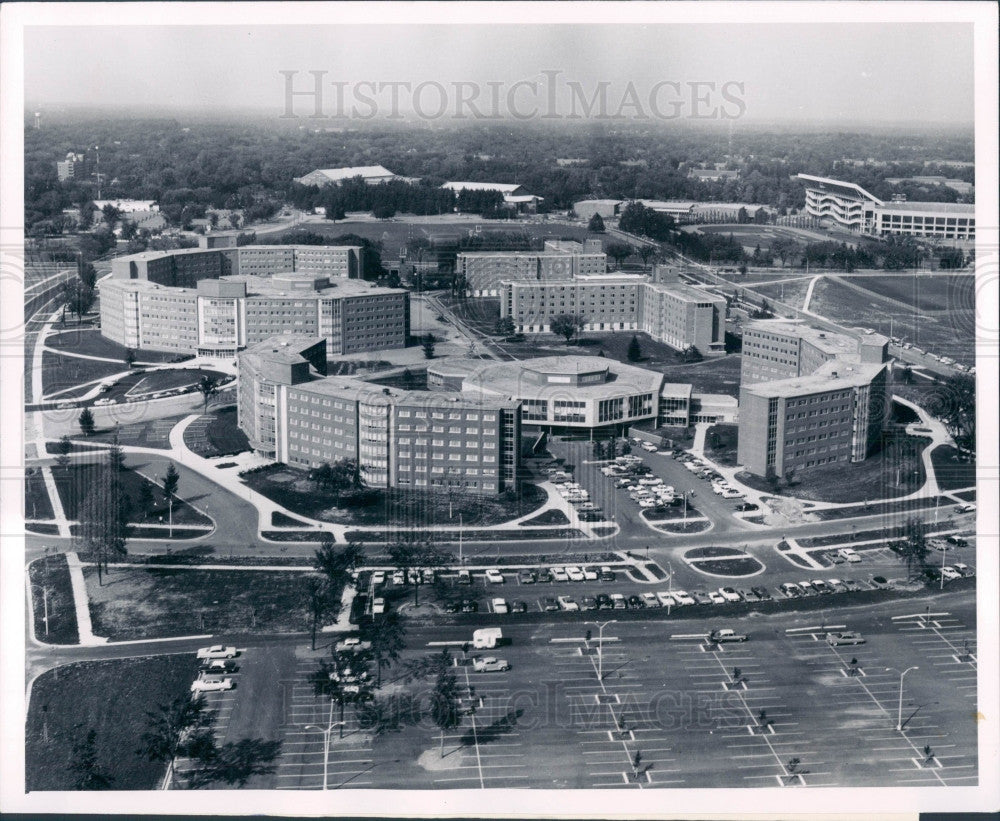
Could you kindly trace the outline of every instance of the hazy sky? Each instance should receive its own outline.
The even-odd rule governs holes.
[[[456,107],[454,83],[478,83],[480,109],[490,97],[486,83],[494,82],[503,103],[510,92],[519,111],[548,111],[546,86],[510,88],[517,80],[541,80],[543,71],[559,72],[555,86],[559,110],[568,113],[574,81],[589,100],[605,81],[610,108],[617,111],[631,81],[636,99],[624,112],[663,117],[665,111],[690,112],[692,92],[706,98],[702,113],[721,103],[722,84],[730,83],[729,96],[741,99],[745,120],[841,120],[845,122],[971,123],[974,116],[971,24],[873,24],[809,25],[531,26],[229,26],[31,27],[25,31],[25,88],[27,104],[83,104],[254,107],[281,114],[285,106],[285,80],[279,71],[296,71],[295,88],[313,89],[312,71],[325,71],[323,113],[336,113],[333,81],[343,81],[346,104],[357,100],[358,83],[440,82],[450,97],[443,103],[436,87],[424,88],[417,103],[424,112]],[[389,90],[376,94],[379,115],[389,112]],[[406,112],[414,107],[412,92],[402,89],[399,108]],[[304,116],[314,111],[309,100],[296,99],[294,111]],[[690,89],[691,82],[716,83],[715,88]],[[740,106],[729,103],[725,111],[736,112]]]

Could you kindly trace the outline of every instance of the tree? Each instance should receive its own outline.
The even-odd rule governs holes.
[[[369,628],[365,631],[364,636],[371,644],[371,652],[376,666],[377,678],[376,688],[380,688],[383,669],[388,667],[399,659],[400,653],[405,647],[406,628],[397,611],[391,611],[380,616],[374,618]]]
[[[219,382],[218,378],[207,375],[203,375],[198,384],[198,391],[203,395],[204,410],[207,414],[208,407],[211,400],[219,391]]]
[[[565,336],[567,346],[573,337],[579,333],[583,328],[585,324],[585,320],[581,315],[567,314],[561,314],[553,317],[550,321],[550,331],[556,335]]]
[[[82,319],[83,314],[87,313],[92,306],[95,299],[95,293],[93,288],[86,285],[78,279],[65,281],[62,288],[64,298],[71,311],[77,315],[78,320]]]
[[[194,743],[203,744],[197,737],[200,730],[206,730],[211,727],[216,715],[214,711],[208,710],[203,695],[199,694],[195,699],[182,694],[169,704],[161,704],[146,713],[146,728],[141,737],[141,745],[136,753],[148,760],[170,763],[179,755],[189,755],[189,745]],[[206,755],[203,749],[201,755]]]
[[[102,566],[105,573],[110,559],[123,557],[127,553],[126,544],[130,529],[131,500],[124,488],[120,469],[113,467],[110,459],[98,469],[82,505],[80,513],[80,538],[88,550],[94,555],[97,565],[100,585],[102,581]]]
[[[327,585],[325,611],[328,616],[336,618],[339,614],[342,590],[353,581],[352,571],[359,563],[363,555],[363,549],[359,544],[351,543],[338,550],[331,535],[326,534],[323,543],[315,552],[313,560],[313,568],[323,576]]]
[[[245,738],[235,742],[229,742],[218,749],[202,768],[192,770],[188,778],[188,785],[195,788],[213,783],[221,783],[242,788],[253,776],[273,773],[276,768],[275,761],[280,754],[282,742],[277,740],[266,740],[262,738]]]
[[[642,260],[644,268],[645,269],[648,265],[649,260],[657,256],[658,250],[655,246],[644,244],[639,249],[638,254]]]
[[[56,461],[60,467],[65,468],[69,465],[70,461],[69,453],[72,451],[72,444],[68,434],[64,434],[56,444],[56,450],[57,454]]]
[[[176,496],[179,483],[179,473],[171,461],[164,476],[163,489],[165,496],[170,497]]]
[[[410,681],[437,677],[442,673],[448,670],[452,665],[451,653],[445,647],[441,651],[416,658],[405,663],[405,680]]]
[[[639,362],[642,358],[642,353],[639,341],[638,341],[637,336],[633,335],[629,344],[627,352],[627,359],[631,362]]]
[[[421,344],[422,346],[425,359],[433,359],[435,350],[436,339],[432,333],[427,333],[422,338]]]
[[[440,755],[443,759],[443,745],[445,732],[458,726],[461,721],[459,696],[456,676],[451,670],[445,669],[440,672],[437,677],[431,699],[431,716],[435,724],[441,731],[441,740]]]
[[[926,537],[926,526],[923,521],[917,518],[910,518],[903,524],[903,536],[897,543],[898,554],[906,563],[909,578],[923,577],[927,569],[927,557],[929,550]]]
[[[113,230],[118,221],[120,220],[122,212],[117,207],[110,203],[107,203],[102,210],[102,216],[109,229]]]
[[[703,356],[697,347],[693,345],[688,345],[681,354],[685,363],[695,363],[703,361]]]
[[[74,790],[110,790],[115,778],[98,763],[96,747],[96,730],[92,728],[88,732],[84,740],[74,744],[72,752],[72,759],[69,766],[71,772],[75,775],[74,784]]]
[[[894,371],[900,383],[906,385],[912,384],[913,380],[913,374],[912,369],[909,364],[903,364],[894,368]]]
[[[316,650],[316,635],[319,622],[330,607],[330,585],[327,579],[313,575],[306,577],[305,583],[306,601],[309,614],[311,627],[311,649]]]
[[[388,551],[393,565],[403,572],[409,579],[414,591],[414,606],[419,605],[419,587],[420,581],[418,572],[410,572],[422,568],[436,568],[447,564],[451,556],[441,551],[431,544],[421,543],[397,542],[389,546]]]
[[[610,242],[606,244],[605,250],[606,254],[614,260],[617,268],[620,268],[623,261],[633,254],[633,248],[630,244],[621,242]]]
[[[341,738],[342,737],[345,705],[349,702],[360,703],[372,700],[371,677],[368,669],[370,654],[363,651],[334,651],[330,662],[321,661],[319,667],[310,677],[316,695],[325,695],[338,704],[340,715]]]
[[[595,233],[604,233],[606,229],[604,221],[599,213],[595,212],[590,219],[588,223],[588,231]]]
[[[974,376],[966,374],[956,374],[946,378],[936,389],[931,404],[931,411],[943,421],[960,449],[974,452],[976,445],[976,381]]]
[[[514,321],[508,316],[506,317],[502,317],[497,320],[494,327],[494,333],[499,336],[508,336],[513,335],[516,331],[516,327]]]
[[[151,485],[148,481],[142,481],[138,493],[138,505],[143,516],[154,507],[155,501]]]
[[[131,368],[134,364],[136,360],[136,355],[135,351],[130,348],[127,348],[123,357],[124,362],[128,368]]]

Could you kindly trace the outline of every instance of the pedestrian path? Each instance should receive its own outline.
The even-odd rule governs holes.
[[[92,646],[106,644],[108,639],[94,635],[89,608],[89,603],[83,571],[83,566],[76,552],[71,551],[66,554],[67,563],[70,575],[80,646]]]
[[[43,466],[41,470],[47,492],[52,506],[54,518],[54,522],[58,528],[59,536],[65,538],[70,538],[72,534],[70,524],[67,520],[60,496],[57,489],[53,475],[49,466]]]

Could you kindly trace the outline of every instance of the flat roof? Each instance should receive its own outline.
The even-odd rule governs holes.
[[[664,398],[690,398],[692,395],[693,385],[685,383],[672,383],[666,382],[661,386],[660,396]]]
[[[284,334],[274,336],[248,347],[240,353],[240,357],[248,358],[252,361],[288,364],[295,364],[306,360],[302,352],[324,341],[323,337],[298,334]]]
[[[336,180],[340,181],[354,178],[359,176],[364,178],[386,176],[395,176],[395,174],[384,167],[380,165],[368,166],[316,169],[301,176],[307,176],[312,173],[319,173],[331,180]]]
[[[915,202],[887,203],[876,208],[879,212],[904,214],[909,213],[929,213],[958,214],[970,216],[975,216],[975,204],[967,203],[953,203]]]
[[[246,297],[263,296],[281,296],[297,298],[374,296],[407,293],[406,289],[373,285],[363,280],[348,279],[333,277],[328,286],[320,289],[297,289],[290,286],[295,282],[310,282],[328,277],[322,274],[302,273],[279,273],[274,276],[289,283],[285,285],[273,281],[272,277],[244,274],[219,276],[216,281],[224,282],[245,283],[247,288]],[[147,280],[133,279],[116,279],[104,277],[101,282],[109,282],[129,292],[150,291],[161,291],[170,294],[189,294],[193,297],[198,296],[196,287],[180,287],[164,285]]]
[[[805,182],[820,186],[820,188],[838,188],[845,192],[847,192],[879,205],[883,204],[883,201],[868,192],[860,186],[854,183],[801,173],[796,177]]]
[[[466,408],[478,410],[492,410],[517,407],[517,403],[499,398],[471,397],[463,393],[447,391],[419,391],[405,390],[373,384],[355,378],[334,376],[318,378],[292,386],[296,390],[354,401],[361,400],[371,403],[379,403],[399,405],[404,404],[417,405],[431,411],[446,410],[450,408]]]
[[[701,302],[705,301],[716,302],[725,302],[724,296],[709,292],[697,287],[681,283],[658,283],[648,282],[647,286],[657,291],[674,295],[688,302]]]
[[[751,384],[742,389],[758,396],[768,398],[787,398],[802,395],[828,392],[843,388],[861,387],[870,383],[877,374],[885,368],[885,364],[863,364],[835,360],[824,364],[811,375]]]
[[[487,182],[459,181],[450,181],[445,183],[440,187],[454,191],[470,190],[489,191],[496,191],[507,194],[512,194],[523,187],[519,184],[507,184]]]
[[[838,355],[859,353],[858,340],[852,336],[818,329],[808,325],[801,321],[782,319],[755,320],[745,325],[744,334],[748,330],[783,334],[808,341],[815,346],[829,353]]]

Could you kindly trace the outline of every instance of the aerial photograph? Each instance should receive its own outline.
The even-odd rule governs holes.
[[[780,22],[720,3],[718,19],[683,4],[541,4],[538,21],[500,3],[415,14],[394,4],[307,4],[301,21],[268,4],[178,4],[175,20],[129,4],[4,8],[5,37],[17,28],[21,81],[4,80],[3,338],[4,744],[3,792],[29,810],[61,795],[60,811],[302,811],[407,815],[446,805],[489,816],[517,797],[524,812],[671,814],[698,796],[712,811],[931,809],[997,801],[997,632],[997,363],[996,62],[983,61],[983,27],[996,57],[996,6],[925,3],[924,16],[836,18],[840,4],[791,4]],[[414,805],[373,802],[382,791],[412,791]]]

